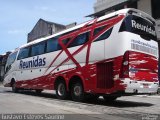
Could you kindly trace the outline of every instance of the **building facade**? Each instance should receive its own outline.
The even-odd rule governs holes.
[[[30,42],[36,39],[48,36],[60,31],[65,29],[66,27],[66,26],[59,24],[51,22],[41,19],[40,18],[34,27],[31,31],[32,32],[28,33],[28,38],[27,42]]]
[[[106,14],[110,13],[110,12],[125,8],[135,8],[143,11],[147,13],[152,16],[152,17],[156,19],[157,23],[156,31],[157,31],[158,40],[160,40],[160,6],[159,8],[160,4],[160,0],[97,0],[95,4],[94,5],[94,11],[95,13],[91,15],[88,16],[95,17],[99,17]]]
[[[7,61],[8,55],[12,52],[8,52],[2,55],[0,55],[0,81],[4,81],[3,80],[5,73],[5,66]]]

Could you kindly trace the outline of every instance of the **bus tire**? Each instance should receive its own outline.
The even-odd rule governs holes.
[[[14,81],[13,80],[11,84],[12,86],[12,92],[16,93],[20,90],[16,87],[16,82]]]
[[[106,102],[112,102],[116,100],[117,98],[117,96],[103,96],[103,97]]]
[[[59,81],[56,86],[56,94],[57,98],[62,100],[67,99],[68,95],[67,88],[66,90],[66,85],[64,81]]]
[[[81,102],[84,101],[85,97],[84,90],[82,84],[79,82],[77,82],[73,84],[71,90],[71,96],[73,101]]]

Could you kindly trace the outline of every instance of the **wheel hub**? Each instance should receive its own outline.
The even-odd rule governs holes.
[[[74,93],[76,96],[80,96],[81,92],[81,87],[80,86],[76,86],[74,89]]]
[[[59,96],[63,96],[65,93],[65,86],[63,84],[59,84],[58,87],[58,94]]]

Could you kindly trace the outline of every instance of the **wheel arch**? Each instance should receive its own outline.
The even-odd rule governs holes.
[[[10,86],[12,87],[13,83],[17,82],[16,81],[15,78],[11,78]]]
[[[62,81],[65,83],[66,86],[66,82],[64,77],[62,76],[58,76],[55,78],[54,85],[54,89],[56,89],[58,83]]]

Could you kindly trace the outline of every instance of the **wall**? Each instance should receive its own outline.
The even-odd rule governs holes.
[[[151,2],[151,0],[139,0],[138,2],[138,6],[137,6],[139,10],[141,10],[149,14],[150,15],[152,15]]]
[[[42,19],[40,19],[34,27],[30,33],[28,33],[28,38],[27,42],[30,42],[36,39],[48,36],[53,34],[66,28],[64,27],[66,26],[58,24],[46,21]]]
[[[97,1],[94,5],[94,11],[97,12],[98,12],[105,9],[118,4],[129,0],[97,0]]]
[[[156,28],[158,40],[160,40],[160,20],[157,20],[157,28]]]
[[[52,27],[51,25],[46,23],[42,20],[39,20],[36,25],[33,29],[28,35],[28,42],[30,42],[38,38],[43,37],[49,35],[50,31],[51,31]]]

